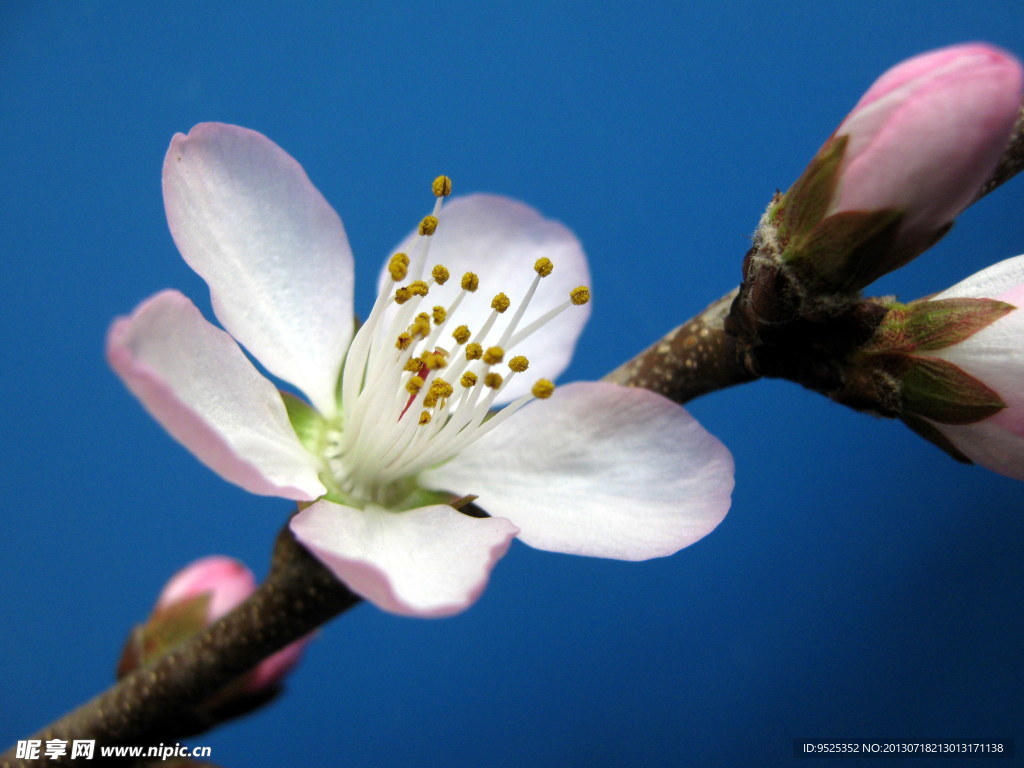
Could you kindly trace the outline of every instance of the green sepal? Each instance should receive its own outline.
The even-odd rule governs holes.
[[[918,415],[939,423],[961,425],[976,423],[1004,409],[1006,405],[996,392],[952,363],[937,358],[908,356],[903,360],[906,367],[901,377],[904,415]]]
[[[290,422],[304,448],[314,454],[319,454],[326,426],[326,422],[317,410],[303,400],[292,394],[283,390],[279,390],[282,399]]]
[[[952,298],[930,301],[917,301],[907,306],[907,315],[902,329],[910,351],[918,350],[931,351],[945,348],[961,342],[1000,319],[1016,307],[1007,303],[990,298]]]
[[[795,266],[814,292],[849,292],[858,290],[890,269],[888,256],[891,251],[905,213],[898,209],[889,208],[872,211],[848,211],[832,215],[819,222],[805,237],[794,238],[781,256],[783,260]]]
[[[783,239],[801,236],[810,231],[824,218],[832,201],[838,181],[838,174],[848,141],[847,135],[827,141],[812,160],[800,177],[785,194],[775,210]]]
[[[117,667],[118,678],[148,664],[171,650],[201,630],[206,626],[209,606],[212,597],[210,593],[204,593],[194,597],[176,602],[153,613],[145,624],[134,627],[126,643]]]
[[[942,450],[955,460],[965,464],[973,464],[973,461],[957,449],[953,443],[932,423],[922,418],[908,414],[904,414],[901,419],[905,425],[917,434]]]

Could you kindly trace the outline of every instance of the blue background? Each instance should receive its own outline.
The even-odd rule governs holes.
[[[165,224],[159,185],[162,158],[171,135],[208,119],[260,129],[295,156],[343,218],[359,263],[356,305],[365,313],[379,261],[429,207],[429,180],[447,172],[459,191],[494,191],[521,198],[575,229],[593,260],[595,311],[566,380],[597,378],[735,285],[749,234],[774,188],[787,186],[875,76],[904,57],[953,42],[984,38],[1024,55],[1024,19],[1019,1],[997,2],[268,3],[3,2],[0,6],[0,223],[3,560],[0,584],[0,749],[108,686],[124,633],[147,613],[165,579],[185,562],[214,551],[240,557],[263,575],[272,538],[289,511],[285,501],[250,497],[205,470],[152,422],[105,365],[101,348],[108,323],[160,288],[178,287],[208,311],[206,288],[178,257]],[[738,483],[732,512],[713,535],[670,559],[634,564],[559,556],[514,545],[478,605],[457,619],[403,620],[362,605],[324,629],[277,705],[201,738],[222,765],[494,766],[791,765],[791,740],[1016,739],[1024,752],[1022,487],[982,469],[957,465],[899,425],[850,412],[785,382],[761,382],[697,400],[691,410],[736,454]],[[875,287],[910,299],[942,288],[995,261],[1024,251],[1024,182],[1017,179],[969,211],[939,247]]]

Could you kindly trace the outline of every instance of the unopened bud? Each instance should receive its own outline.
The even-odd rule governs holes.
[[[1007,143],[1019,111],[1024,81],[1021,65],[1012,55],[986,44],[952,46],[912,58],[887,71],[872,85],[788,192],[773,206],[769,218],[783,261],[791,264],[813,293],[854,292],[930,248],[948,229],[957,215],[974,200],[982,184],[990,177]]]
[[[251,571],[239,561],[223,556],[209,556],[196,561],[179,571],[164,587],[150,616],[145,623],[134,628],[124,648],[116,673],[119,678],[159,658],[231,611],[251,596],[256,589],[255,579]],[[237,716],[269,701],[280,690],[280,683],[301,657],[307,638],[303,638],[263,660],[256,668],[226,686],[200,705],[204,712],[216,721]]]
[[[1009,477],[1024,481],[1024,347],[1020,342],[1024,334],[1024,255],[991,266],[926,301],[910,304],[918,309],[917,316],[904,324],[923,326],[930,317],[933,331],[927,335],[920,329],[909,335],[927,340],[917,346],[915,365],[903,377],[905,414],[903,420],[917,432],[961,460],[972,461]]]

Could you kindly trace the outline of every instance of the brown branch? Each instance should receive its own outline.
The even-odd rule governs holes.
[[[701,395],[759,378],[746,364],[747,354],[734,337],[725,331],[724,324],[737,293],[736,289],[711,304],[701,313],[672,331],[645,351],[607,375],[603,380],[626,386],[642,387],[661,394],[678,403],[684,403]]]

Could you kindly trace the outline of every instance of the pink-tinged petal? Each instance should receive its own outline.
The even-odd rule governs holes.
[[[951,298],[993,298],[1017,305],[1010,293],[1015,295],[1024,283],[1024,255],[1002,260],[972,275],[932,298],[936,300]]]
[[[397,512],[374,506],[358,510],[321,500],[296,515],[289,526],[299,540],[350,589],[384,610],[401,615],[428,617],[446,616],[461,612],[474,603],[485,587],[492,567],[506,552],[518,529],[506,520],[495,518],[478,519],[464,515],[447,505],[438,505]]]
[[[961,425],[934,424],[959,450],[976,464],[1014,479],[1024,481],[1024,414],[1019,410],[1002,412],[975,424]]]
[[[310,633],[263,660],[252,672],[246,685],[247,691],[256,692],[276,686],[281,683],[302,658],[306,646],[313,638],[315,633]]]
[[[959,450],[976,463],[1018,480],[1024,480],[1024,342],[1024,255],[998,263],[967,278],[934,298],[994,298],[1020,308],[1009,313],[957,344],[927,353],[931,356],[951,362],[996,392],[1007,407],[980,422],[967,425],[935,424],[954,444]]]
[[[981,42],[955,45],[923,53],[905,60],[894,66],[881,75],[861,98],[855,107],[852,114],[857,114],[867,106],[923,78],[931,77],[936,71],[944,71],[948,66],[962,67],[969,64],[972,59],[979,60],[990,58],[994,48]]]
[[[271,373],[298,386],[321,412],[329,416],[336,411],[335,392],[339,369],[353,330],[353,266],[350,248],[340,219],[292,157],[260,133],[234,126],[207,122],[173,138],[164,162],[163,185],[166,212],[173,237],[186,262],[209,284],[216,317]]]
[[[909,60],[892,69],[870,89],[835,133],[849,137],[838,193],[830,211],[872,210],[893,207],[907,211],[901,226],[901,239],[914,239],[944,226],[969,204],[994,167],[1007,142],[1021,104],[1022,66],[1012,55],[991,46],[976,44],[948,48]]]
[[[582,247],[572,231],[557,221],[547,219],[531,207],[508,198],[486,194],[475,194],[446,201],[441,213],[438,229],[431,239],[428,265],[440,264],[448,267],[452,278],[443,286],[434,286],[424,301],[428,310],[433,305],[449,306],[459,293],[461,276],[469,271],[479,275],[479,289],[465,298],[449,327],[465,324],[475,334],[492,314],[491,303],[496,294],[504,292],[511,300],[511,307],[497,319],[486,340],[474,339],[487,346],[497,344],[536,275],[534,263],[543,256],[551,260],[555,270],[542,280],[519,325],[521,329],[568,299],[570,291],[580,285],[590,286],[590,274]],[[590,305],[572,306],[532,336],[506,351],[508,355],[524,355],[530,362],[530,376],[519,377],[508,384],[497,403],[508,402],[528,392],[538,376],[554,380],[569,363],[578,338],[590,314]],[[395,250],[412,253],[417,236],[413,232]],[[391,280],[385,268],[380,277],[381,283]],[[450,336],[439,343],[453,346]]]
[[[680,407],[652,392],[604,383],[577,383],[558,388],[550,400],[534,402],[473,444],[471,448],[448,463],[420,476],[425,487],[479,495],[479,505],[494,515],[507,518],[521,529],[520,538],[535,548],[636,561],[671,554],[709,534],[727,514],[733,484],[733,460],[728,450]]]
[[[236,607],[255,591],[256,585],[252,572],[242,563],[230,557],[215,555],[205,557],[190,563],[174,575],[161,592],[154,611],[158,612],[176,603],[205,594],[210,594],[210,601],[207,607],[207,623],[211,623]]]
[[[318,461],[302,447],[290,424],[282,399],[272,383],[260,374],[229,335],[206,321],[188,298],[175,291],[164,291],[142,303],[130,317],[116,319],[107,336],[107,355],[111,366],[154,418],[183,446],[225,479],[253,493],[302,500],[312,500],[326,492],[318,477]]]

